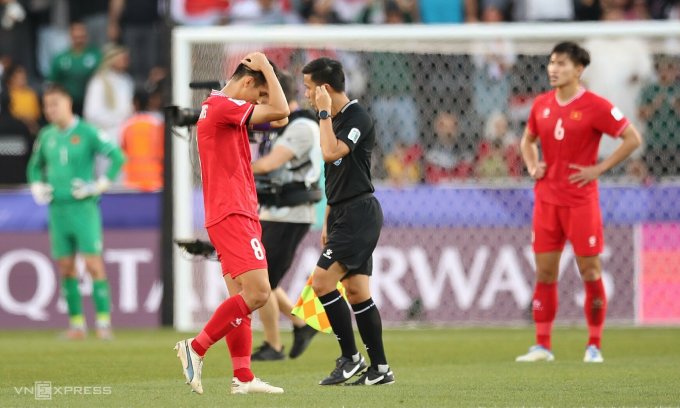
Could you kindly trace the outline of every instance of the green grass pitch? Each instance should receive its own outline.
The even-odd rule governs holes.
[[[642,407],[680,406],[680,328],[609,328],[605,331],[604,364],[588,366],[582,362],[586,332],[585,328],[557,328],[552,342],[557,361],[551,363],[514,363],[514,357],[526,351],[533,339],[533,330],[527,327],[519,329],[507,328],[484,329],[466,328],[385,330],[385,345],[396,379],[395,385],[376,387],[322,387],[315,384],[332,369],[339,349],[332,335],[318,335],[306,353],[296,360],[254,363],[254,372],[261,378],[285,389],[284,395],[251,395],[233,396],[228,393],[231,367],[224,341],[215,345],[206,356],[203,373],[204,395],[192,395],[185,384],[173,348],[175,341],[189,336],[167,330],[118,330],[114,342],[104,342],[91,339],[79,342],[59,341],[55,331],[0,331],[0,352],[1,370],[0,407],[54,406],[73,407],[329,407],[519,407],[555,406]],[[110,395],[70,395],[56,394],[57,387],[67,386],[109,387]],[[37,381],[52,381],[52,400],[40,401],[27,391]],[[258,345],[262,334],[256,331],[253,344]],[[286,343],[290,344],[290,333],[284,333]]]

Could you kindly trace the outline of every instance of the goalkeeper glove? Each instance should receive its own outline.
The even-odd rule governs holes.
[[[47,183],[39,182],[35,182],[30,185],[31,192],[35,202],[40,205],[47,205],[52,201],[53,197],[53,187]]]
[[[102,176],[95,182],[86,182],[80,179],[74,179],[72,182],[72,187],[71,192],[73,197],[80,200],[92,196],[99,196],[110,187],[110,181],[106,177]]]

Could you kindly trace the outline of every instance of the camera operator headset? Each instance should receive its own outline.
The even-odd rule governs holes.
[[[262,243],[266,252],[272,295],[266,304],[258,312],[264,328],[264,342],[252,356],[252,360],[279,360],[285,357],[279,331],[279,311],[287,316],[293,323],[294,342],[289,355],[294,358],[300,355],[308,345],[316,331],[291,314],[293,305],[283,289],[278,287],[281,280],[292,264],[298,246],[316,219],[315,203],[323,197],[319,184],[322,167],[318,119],[313,111],[301,109],[296,96],[296,88],[293,78],[285,72],[279,72],[279,80],[289,104],[291,114],[285,127],[264,132],[259,149],[261,156],[252,163],[260,206],[259,216],[262,228]]]

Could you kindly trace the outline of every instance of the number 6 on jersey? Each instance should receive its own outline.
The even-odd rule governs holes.
[[[561,117],[556,123],[554,130],[554,136],[556,140],[563,140],[565,136],[565,130],[561,123],[563,123]]]

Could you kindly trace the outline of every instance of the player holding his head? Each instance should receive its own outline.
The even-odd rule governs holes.
[[[536,345],[532,346],[527,354],[517,357],[516,361],[526,362],[555,360],[551,350],[551,331],[558,304],[557,284],[561,252],[567,238],[573,246],[579,271],[584,282],[586,295],[584,309],[589,331],[589,337],[584,358],[584,362],[602,362],[601,339],[605,317],[607,301],[601,275],[602,269],[599,256],[604,246],[602,219],[598,198],[597,178],[628,157],[641,143],[641,136],[618,109],[605,99],[584,89],[580,83],[581,75],[591,60],[587,51],[572,41],[556,44],[551,53],[547,69],[550,83],[554,89],[538,96],[534,102],[521,143],[522,156],[530,176],[536,180],[532,235],[537,279],[532,305],[536,329]],[[623,142],[609,157],[597,164],[598,147],[603,133],[622,138]],[[539,160],[538,145],[539,138],[543,159]]]
[[[305,95],[318,112],[320,123],[320,141],[323,158],[325,162],[326,192],[328,203],[321,239],[322,251],[313,275],[312,287],[323,305],[342,352],[332,373],[320,382],[321,385],[340,384],[361,373],[366,369],[366,363],[356,346],[352,326],[350,309],[337,288],[338,281],[342,282],[355,317],[359,332],[370,357],[371,365],[353,385],[369,385],[392,384],[395,380],[386,358],[383,345],[381,316],[371,297],[369,281],[372,271],[372,253],[377,244],[383,221],[382,209],[377,199],[373,196],[374,188],[371,181],[371,155],[375,142],[374,124],[365,109],[355,100],[350,101],[345,92],[345,78],[342,66],[338,61],[326,58],[320,58],[310,62],[303,68]]]
[[[254,376],[251,370],[252,335],[250,314],[265,304],[271,292],[264,247],[261,243],[261,230],[257,210],[257,197],[251,165],[251,157],[247,126],[285,119],[289,114],[289,107],[274,70],[264,54],[256,52],[246,55],[222,91],[214,91],[203,103],[197,126],[197,138],[202,174],[206,229],[220,260],[224,279],[231,296],[218,307],[201,332],[195,337],[178,342],[175,347],[188,383],[196,393],[202,394],[201,372],[204,354],[216,342],[226,337],[233,365],[232,394],[263,393],[282,393],[283,389],[269,385]],[[268,94],[268,103],[255,104],[263,94]]]
[[[27,166],[27,176],[34,199],[39,204],[49,204],[48,221],[52,255],[56,259],[62,278],[62,289],[67,305],[71,327],[65,335],[70,339],[83,339],[86,334],[82,303],[75,261],[75,253],[80,253],[93,280],[92,296],[96,311],[96,333],[99,338],[111,340],[110,317],[110,291],[101,254],[102,248],[102,224],[98,198],[109,186],[111,180],[115,180],[124,161],[124,156],[120,149],[106,140],[99,130],[74,115],[72,98],[64,87],[51,84],[44,92],[43,101],[45,115],[50,124],[41,130],[35,143],[32,155]],[[109,170],[95,181],[94,168],[95,160],[98,155],[107,156],[110,160]]]

